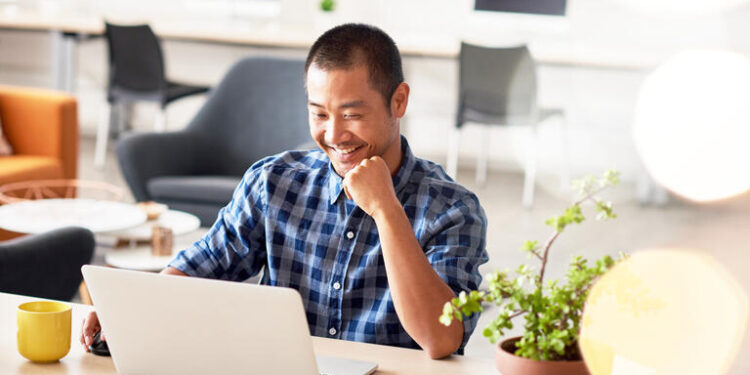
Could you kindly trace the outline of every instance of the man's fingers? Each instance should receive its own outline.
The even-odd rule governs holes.
[[[82,324],[81,340],[87,352],[88,350],[88,346],[92,345],[93,341],[93,336],[100,328],[97,316],[95,312],[90,312],[84,320]]]
[[[80,336],[79,339],[79,340],[81,344],[85,346],[85,341],[84,337],[83,328]],[[84,327],[86,322],[86,321],[85,317],[82,322],[81,327]]]

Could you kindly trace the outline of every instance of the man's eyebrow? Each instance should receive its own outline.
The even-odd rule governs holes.
[[[356,101],[352,101],[344,103],[339,106],[339,109],[354,108],[361,107],[365,106],[365,102],[362,100],[354,100]],[[310,101],[308,101],[308,105],[311,106],[320,108],[324,108],[325,107],[321,104]]]
[[[349,108],[362,107],[365,105],[364,101],[360,100],[354,100],[356,101],[346,102],[339,106],[339,108]]]

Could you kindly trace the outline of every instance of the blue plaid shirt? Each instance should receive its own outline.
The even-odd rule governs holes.
[[[342,178],[336,174],[326,154],[317,150],[286,152],[263,159],[249,168],[234,193],[232,201],[220,211],[216,222],[203,238],[177,255],[169,265],[192,276],[243,281],[264,269],[261,284],[294,288],[301,294],[311,334],[317,336],[413,348],[420,348],[402,327],[394,307],[376,225],[373,219],[346,197],[342,187]],[[463,290],[476,289],[482,280],[477,268],[488,260],[485,248],[486,218],[476,196],[450,179],[439,165],[415,157],[402,136],[403,163],[393,179],[396,194],[402,204],[425,255],[435,271],[456,294]],[[476,315],[464,321],[465,331],[460,353],[477,324]],[[441,311],[434,311],[436,320]]]

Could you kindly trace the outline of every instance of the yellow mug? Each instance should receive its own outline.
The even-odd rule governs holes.
[[[17,315],[17,322],[18,328],[17,339],[18,351],[24,357],[34,362],[55,362],[67,355],[70,349],[71,339],[71,307],[64,303],[48,301],[36,301],[22,304],[18,306]]]

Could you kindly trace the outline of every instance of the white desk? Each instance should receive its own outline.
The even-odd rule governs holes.
[[[72,341],[70,353],[59,362],[51,364],[35,364],[25,359],[17,352],[16,337],[16,309],[19,304],[36,299],[12,294],[0,293],[0,374],[6,375],[27,374],[56,374],[97,375],[116,374],[112,358],[96,356],[85,352],[78,341],[78,334],[84,316],[92,307],[73,303],[72,330]],[[434,375],[446,374],[457,375],[468,375],[497,374],[492,360],[485,358],[453,356],[442,360],[430,360],[423,351],[324,338],[313,337],[314,350],[318,355],[339,356],[379,363],[379,369],[375,374]]]

